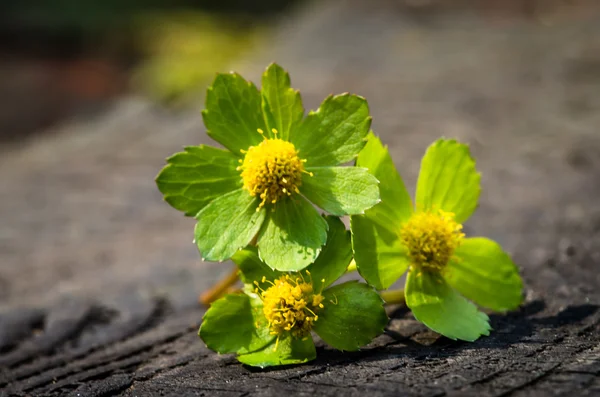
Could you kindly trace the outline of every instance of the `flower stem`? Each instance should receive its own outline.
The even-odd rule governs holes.
[[[405,304],[405,298],[404,289],[399,289],[395,290],[391,290],[381,291],[379,293],[381,297],[385,302],[387,304]]]
[[[213,302],[221,297],[229,291],[238,280],[238,270],[236,266],[227,276],[219,281],[208,290],[201,294],[199,300],[203,305],[208,306]]]
[[[233,286],[239,278],[239,273],[236,266],[226,277],[219,281],[208,290],[203,293],[199,296],[199,302],[206,306],[210,306],[210,304],[224,295],[228,293],[235,292],[239,290]],[[249,245],[256,246],[258,235],[257,233],[249,243]]]
[[[350,273],[355,271],[357,270],[357,266],[355,261],[353,258],[352,260],[348,266],[346,272],[346,273]]]

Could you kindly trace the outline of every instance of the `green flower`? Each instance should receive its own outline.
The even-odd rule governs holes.
[[[377,137],[371,135],[366,146],[357,159],[357,165],[368,168],[381,182],[381,202],[363,215],[351,216],[351,226],[355,259],[359,272],[367,282],[379,289],[386,289],[408,270],[405,289],[406,303],[416,318],[433,330],[452,339],[474,341],[481,335],[488,335],[491,328],[486,314],[479,311],[472,301],[483,307],[498,311],[506,311],[518,307],[522,300],[522,283],[515,265],[496,242],[483,237],[465,238],[461,224],[475,211],[480,193],[480,176],[467,146],[454,140],[440,139],[429,147],[422,161],[416,192],[416,204],[414,208],[400,176],[396,170],[388,152]]]
[[[236,253],[232,258],[240,268],[240,275],[245,284],[244,293],[228,295],[214,302],[203,318],[199,334],[209,348],[220,353],[236,353],[239,361],[248,365],[261,367],[303,363],[316,358],[315,346],[311,336],[312,330],[328,344],[340,350],[354,351],[365,345],[382,332],[388,320],[381,298],[373,288],[365,284],[353,281],[331,286],[345,271],[352,258],[350,235],[338,218],[329,216],[324,219],[329,227],[327,244],[315,261],[303,271],[286,273],[273,270],[260,260],[255,247],[249,247]]]
[[[208,135],[228,149],[224,150],[202,145],[189,147],[169,158],[168,164],[157,176],[157,185],[167,202],[187,215],[196,217],[195,240],[204,259],[212,261],[221,261],[229,258],[239,249],[250,243],[255,237],[261,259],[273,269],[296,272],[314,261],[326,240],[327,224],[312,204],[336,216],[361,213],[379,202],[378,181],[364,168],[339,166],[354,159],[365,144],[371,121],[366,100],[358,96],[346,94],[327,97],[317,111],[311,112],[305,117],[299,92],[291,88],[288,74],[279,65],[271,64],[263,74],[261,91],[237,74],[219,74],[208,90],[205,109],[202,113]]]

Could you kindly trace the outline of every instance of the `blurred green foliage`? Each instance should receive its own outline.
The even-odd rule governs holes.
[[[133,87],[160,101],[172,104],[185,103],[188,98],[193,97],[212,79],[215,71],[227,69],[235,59],[246,56],[257,44],[262,36],[263,26],[280,11],[299,0],[133,0],[0,0],[0,42],[8,52],[31,56],[76,59],[80,57],[98,59],[114,65],[125,73],[131,71]]]
[[[190,99],[196,99],[200,91],[213,78],[216,71],[227,69],[234,59],[243,57],[256,46],[262,36],[263,29],[255,24],[249,23],[247,19],[241,17],[223,16],[191,11],[180,11],[168,13],[157,13],[145,15],[136,21],[136,34],[139,40],[138,45],[143,54],[143,60],[133,72],[133,85],[156,100],[173,104],[184,104]]]

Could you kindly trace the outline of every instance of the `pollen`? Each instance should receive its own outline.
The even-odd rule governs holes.
[[[253,196],[257,196],[262,200],[257,210],[268,204],[274,204],[282,198],[299,192],[299,188],[302,183],[302,173],[313,175],[304,169],[305,160],[299,159],[298,152],[293,144],[278,138],[270,139],[265,138],[260,144],[251,147],[246,151],[242,151],[245,155],[244,160],[240,160],[241,164],[237,169],[241,172],[241,176],[243,180],[243,187]],[[260,134],[264,134],[263,130],[257,129]],[[277,136],[277,130],[273,129],[273,133]]]
[[[402,228],[400,234],[402,240],[408,250],[411,261],[411,265],[421,270],[437,272],[442,271],[452,257],[456,248],[460,245],[464,237],[462,230],[462,225],[455,221],[453,213],[439,210],[428,212],[418,212],[414,214]]]
[[[296,338],[303,338],[309,335],[314,324],[318,319],[318,312],[324,308],[322,294],[314,292],[310,273],[306,272],[310,282],[306,282],[302,275],[296,276],[288,275],[282,276],[273,282],[271,282],[272,286],[265,290],[260,289],[257,284],[256,292],[261,298],[263,302],[263,311],[269,325],[270,333],[279,337],[287,332]]]

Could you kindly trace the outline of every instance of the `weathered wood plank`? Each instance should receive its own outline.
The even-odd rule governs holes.
[[[229,270],[228,264],[201,263],[191,240],[193,223],[164,204],[152,181],[167,155],[187,144],[206,142],[197,110],[174,114],[134,98],[125,99],[97,120],[70,123],[18,149],[3,150],[0,157],[0,305],[0,395],[30,396],[279,395],[465,395],[600,395],[600,145],[600,43],[594,39],[600,32],[599,16],[591,14],[587,20],[560,20],[550,27],[522,21],[499,25],[462,13],[408,16],[383,0],[364,5],[359,2],[328,2],[304,9],[276,28],[272,47],[235,68],[256,81],[261,69],[273,59],[290,69],[294,86],[302,90],[308,108],[314,108],[330,92],[352,91],[368,97],[374,118],[374,129],[388,144],[409,187],[415,184],[420,157],[428,144],[442,134],[470,142],[483,174],[483,192],[478,212],[466,225],[467,233],[494,237],[508,249],[522,268],[528,300],[519,312],[492,316],[493,334],[470,345],[436,337],[402,309],[394,310],[387,332],[359,353],[339,353],[319,344],[317,361],[302,366],[262,371],[241,367],[232,356],[219,356],[207,350],[195,335],[203,310],[196,305],[196,294]]]

